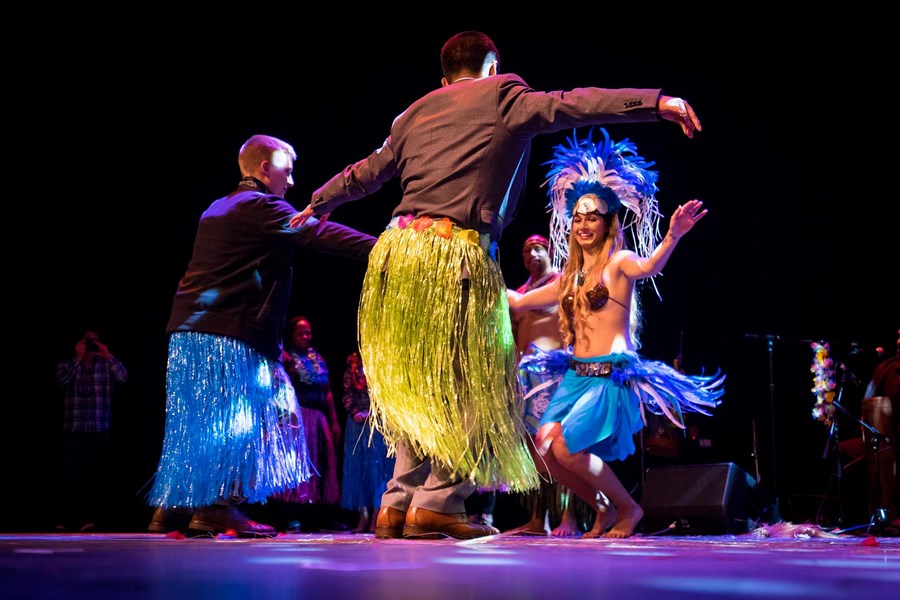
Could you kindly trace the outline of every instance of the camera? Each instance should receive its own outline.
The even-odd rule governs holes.
[[[96,342],[92,339],[85,340],[84,348],[86,352],[98,352],[98,346]]]

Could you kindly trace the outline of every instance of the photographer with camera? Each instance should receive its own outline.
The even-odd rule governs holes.
[[[109,447],[111,406],[115,387],[128,379],[128,372],[122,363],[111,354],[108,348],[94,331],[85,331],[81,339],[76,343],[74,356],[59,362],[55,377],[64,390],[63,433],[63,483],[68,497],[75,498],[75,505],[63,504],[64,515],[55,529],[65,531],[77,527],[80,532],[96,530],[98,503],[102,495],[103,476]]]

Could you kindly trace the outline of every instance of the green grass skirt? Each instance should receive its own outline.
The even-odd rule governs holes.
[[[407,439],[412,450],[483,486],[508,486],[512,492],[538,488],[539,478],[526,444],[529,438],[522,423],[522,394],[517,375],[517,362],[505,286],[500,268],[479,244],[477,232],[420,218],[404,227],[389,228],[379,238],[370,255],[360,302],[359,319],[360,349],[370,388],[372,424],[381,431],[392,454],[398,442]],[[468,273],[468,302],[464,304],[464,274]]]

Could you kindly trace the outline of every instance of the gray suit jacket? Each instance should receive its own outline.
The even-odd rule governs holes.
[[[434,91],[421,98],[395,119],[389,136],[382,146],[365,159],[348,166],[312,194],[312,207],[317,214],[331,213],[338,205],[369,195],[395,176],[399,176],[403,196],[393,215],[409,214],[416,216],[447,217],[462,227],[489,234],[496,241],[515,213],[525,180],[532,139],[537,135],[581,126],[658,120],[656,109],[660,89],[624,89],[578,88],[568,91],[541,92],[533,90],[516,74],[501,74],[474,80],[461,81]]]

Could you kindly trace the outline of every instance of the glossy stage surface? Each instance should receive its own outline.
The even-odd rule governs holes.
[[[139,533],[117,534],[0,534],[0,597],[22,599],[230,600],[235,599],[437,599],[441,600],[598,598],[620,600],[651,598],[663,600],[736,598],[740,599],[897,600],[900,596],[900,538],[845,534],[837,536],[796,526],[794,531],[755,530],[743,535],[701,536],[634,536],[626,540],[497,536],[464,542],[450,539],[434,541],[377,540],[370,534],[289,534],[266,540],[244,540],[222,536],[204,539]]]

